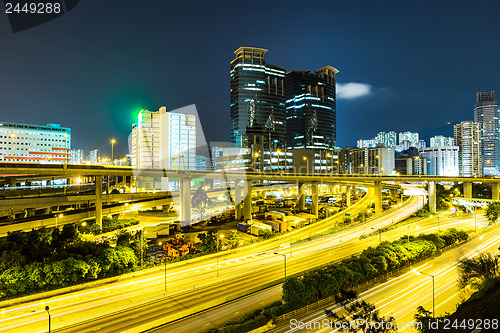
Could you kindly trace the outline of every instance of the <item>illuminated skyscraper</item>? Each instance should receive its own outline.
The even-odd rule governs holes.
[[[441,135],[439,135],[430,138],[430,147],[437,147],[454,146],[455,144],[454,138],[449,137],[445,137]]]
[[[382,144],[387,148],[395,148],[397,145],[397,137],[396,132],[392,131],[388,131],[390,132],[379,132],[376,137],[377,143]]]
[[[500,118],[498,102],[494,99],[494,91],[488,92],[478,92],[477,95],[476,105],[474,111],[474,122],[477,122],[481,124],[481,145],[482,161],[483,175],[500,175]]]
[[[482,176],[481,143],[481,124],[470,121],[464,121],[454,126],[454,139],[455,143],[459,148],[459,170],[460,176],[465,176],[469,177],[474,176]]]
[[[412,147],[418,147],[419,145],[419,134],[415,132],[411,132],[407,131],[408,132],[403,132],[399,133],[399,145],[401,145],[405,144],[404,141],[409,141],[409,146]]]
[[[296,148],[325,149],[331,150],[335,147],[336,135],[336,88],[335,74],[339,72],[337,69],[331,66],[326,66],[313,73],[295,70],[287,73],[285,80],[286,110],[286,130],[287,136],[286,140],[288,149]]]
[[[266,64],[264,58],[267,49],[248,47],[241,47],[235,51],[236,57],[230,64],[231,89],[230,94],[231,102],[230,106],[231,124],[231,130],[230,137],[231,143],[240,147],[251,148],[257,144],[261,149],[285,147],[285,96],[284,89],[285,71],[282,67]]]

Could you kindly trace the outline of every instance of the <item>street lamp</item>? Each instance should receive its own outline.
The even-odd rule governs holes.
[[[165,294],[167,291],[167,255],[165,252],[164,257],[164,288]],[[161,246],[162,246],[162,242],[157,243]],[[141,255],[142,253],[142,243],[141,245]],[[165,249],[164,251],[166,252]]]
[[[114,157],[113,159],[114,153],[114,145],[116,141],[114,138],[112,140],[111,138],[112,149],[111,162],[113,166],[114,164]]]
[[[286,273],[286,255],[284,254],[280,254],[276,252],[274,252],[275,255],[279,255],[283,256],[284,260],[284,279],[285,277],[284,281],[286,281],[287,274]]]
[[[435,286],[434,279],[435,279],[434,275],[433,275],[419,271],[413,270],[414,273],[418,275],[421,274],[427,275],[428,276],[432,278],[432,294],[433,300],[432,298],[433,310],[433,318],[435,318]]]
[[[49,327],[48,332],[50,333],[51,331],[51,316],[49,310],[49,306],[45,306],[45,310],[47,311],[48,317],[48,329]]]

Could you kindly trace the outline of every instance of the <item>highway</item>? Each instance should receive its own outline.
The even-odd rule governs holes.
[[[116,326],[116,331],[122,331],[129,326],[134,327],[144,322],[147,313],[151,316],[158,316],[163,319],[170,315],[187,314],[197,310],[198,305],[208,306],[210,302],[221,303],[239,296],[243,296],[266,285],[278,284],[283,275],[283,257],[272,254],[273,248],[279,248],[283,240],[278,239],[262,245],[272,250],[257,254],[257,248],[260,252],[263,247],[246,247],[225,256],[220,256],[219,279],[216,275],[217,269],[213,255],[194,262],[168,266],[167,279],[167,299],[163,299],[164,289],[164,275],[161,267],[153,272],[124,281],[88,289],[36,302],[27,303],[3,309],[0,313],[1,331],[17,332],[41,332],[46,325],[48,315],[43,310],[46,304],[51,307],[52,323],[54,328],[65,326],[103,315],[111,314],[121,310],[127,311],[109,316],[104,319],[90,322],[88,331],[93,331],[100,323],[104,324],[119,317],[127,327]],[[363,232],[363,226],[359,226],[333,236],[325,237],[302,244],[293,245],[293,256],[289,260],[287,274],[293,274],[360,251],[370,245],[378,242],[377,237],[372,237],[361,242],[357,240]],[[415,211],[423,202],[423,197],[414,197],[410,203],[394,213],[396,220]],[[386,216],[367,223],[365,227],[380,227],[393,221]],[[158,307],[165,301],[168,307],[172,307],[171,312],[157,312]],[[354,246],[342,246],[348,240],[355,240]],[[281,251],[291,253],[288,241]],[[86,332],[85,326],[75,327],[75,331]],[[185,308],[187,312],[181,312],[173,304]],[[159,303],[144,304],[158,299]],[[154,320],[148,317],[147,322]]]
[[[254,294],[220,307],[205,311],[202,313],[176,322],[154,330],[154,332],[200,332],[213,326],[220,325],[241,315],[281,299],[281,287],[278,285],[274,287],[259,293]],[[383,234],[383,240],[393,241],[404,235],[409,231],[409,234],[415,236],[422,233],[429,233],[437,231],[437,217],[432,217],[411,223],[410,228],[406,226],[392,230]],[[337,248],[335,257],[344,257],[361,251],[368,246],[375,246],[379,243],[377,234],[360,242],[353,241]],[[440,228],[441,230],[458,226],[462,229],[469,230],[474,230],[475,218],[470,216],[458,219],[446,217],[446,214],[440,214]],[[477,215],[477,222],[478,230],[480,230],[488,225],[487,220],[481,215]],[[240,307],[246,311],[239,310]],[[287,266],[290,266],[288,259]]]
[[[443,315],[447,312],[452,313],[462,296],[469,295],[460,291],[457,282],[459,275],[458,265],[459,260],[476,256],[480,253],[486,252],[498,254],[498,247],[500,243],[500,235],[497,227],[492,227],[479,236],[468,242],[447,251],[435,258],[415,265],[407,270],[402,274],[389,279],[384,283],[379,284],[370,289],[360,293],[359,298],[375,305],[383,316],[393,316],[400,325],[399,331],[410,332],[417,332],[414,320],[414,315],[418,306],[422,305],[428,310],[432,311],[432,277],[415,272],[421,272],[435,276],[435,306],[436,316]],[[299,329],[294,325],[286,324],[283,326],[275,329],[271,332],[289,333],[302,332],[329,332],[336,331],[329,328],[315,329]],[[304,323],[313,322],[322,322],[326,317],[322,308],[301,318],[294,318]],[[340,308],[335,304],[330,304],[327,308],[336,313]]]

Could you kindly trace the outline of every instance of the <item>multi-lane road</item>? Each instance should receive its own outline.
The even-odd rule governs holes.
[[[296,244],[291,248],[287,237],[270,241],[259,246],[246,247],[221,257],[217,267],[215,254],[192,262],[169,265],[166,275],[167,292],[165,294],[165,275],[161,267],[149,273],[134,278],[42,300],[4,308],[0,312],[0,331],[19,332],[40,332],[47,329],[47,314],[44,310],[45,305],[50,305],[53,328],[59,328],[74,324],[79,324],[65,331],[88,332],[97,330],[122,332],[130,329],[135,331],[144,324],[167,322],[214,305],[221,304],[231,300],[279,283],[283,276],[283,257],[274,255],[275,249],[292,257],[287,259],[287,274],[294,274],[358,252],[365,248],[378,242],[378,237],[373,237],[358,241],[360,235],[369,228],[380,228],[412,213],[423,204],[424,197],[414,197],[409,203],[389,214],[365,224],[334,235],[301,244]],[[294,236],[293,242],[310,232],[306,227]],[[363,200],[371,200],[368,194]]]

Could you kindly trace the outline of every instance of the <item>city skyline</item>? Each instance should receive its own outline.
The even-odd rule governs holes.
[[[442,4],[433,4],[432,10],[427,10],[425,4],[406,4],[388,1],[386,6],[363,1],[363,12],[354,4],[309,4],[323,7],[323,14],[306,15],[303,29],[299,29],[291,14],[302,10],[300,3],[273,3],[267,7],[273,19],[256,29],[242,27],[236,32],[225,33],[232,23],[257,15],[258,6],[242,11],[240,4],[219,3],[220,7],[202,3],[193,11],[184,4],[167,5],[157,4],[139,8],[123,5],[120,12],[114,11],[119,2],[101,3],[99,15],[95,15],[95,8],[87,2],[78,4],[70,13],[48,23],[19,33],[12,34],[5,15],[0,17],[0,41],[4,46],[0,52],[7,65],[3,70],[1,104],[4,111],[2,120],[8,122],[41,124],[53,122],[73,129],[73,146],[87,151],[98,148],[105,154],[110,149],[109,138],[116,137],[116,154],[123,155],[129,150],[125,143],[130,125],[140,109],[156,109],[165,104],[169,110],[195,103],[208,141],[229,141],[228,132],[218,130],[220,125],[229,128],[229,91],[228,64],[235,49],[243,44],[270,49],[268,62],[303,71],[318,68],[326,64],[333,64],[339,68],[337,115],[337,145],[343,147],[355,146],[355,140],[360,137],[371,137],[379,131],[389,130],[418,132],[425,139],[438,134],[452,137],[454,124],[471,119],[475,92],[495,90],[498,67],[495,56],[498,47],[488,42],[496,36],[498,24],[493,16],[498,3],[491,2],[483,3],[489,10],[465,2],[452,8]],[[161,20],[171,7],[177,14],[167,20]],[[188,77],[203,77],[207,80],[187,80]],[[464,64],[474,70],[463,71]],[[334,19],[326,19],[332,12]],[[205,51],[210,44],[210,52]]]

